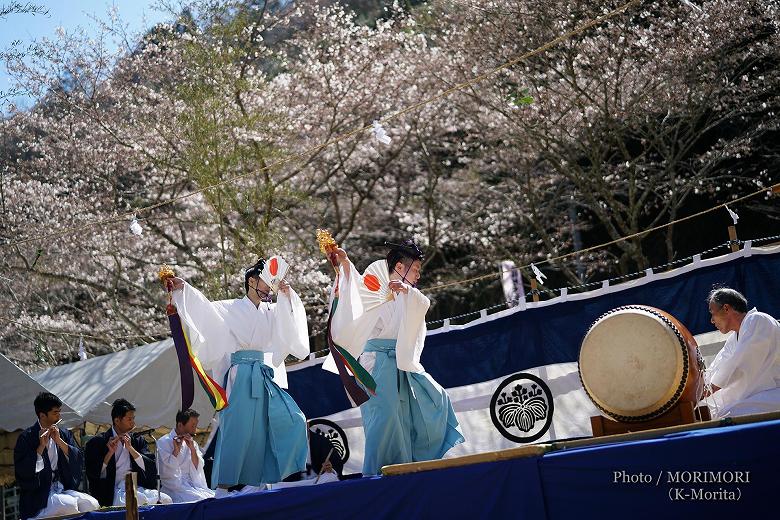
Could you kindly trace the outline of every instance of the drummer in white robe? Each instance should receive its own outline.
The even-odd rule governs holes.
[[[157,462],[161,483],[162,490],[172,498],[174,503],[191,502],[214,497],[214,492],[208,486],[204,471],[204,459],[199,447],[193,437],[197,430],[199,414],[194,410],[188,409],[177,413],[175,429],[157,441]]]
[[[280,481],[289,475],[305,469],[307,454],[306,419],[298,406],[285,390],[287,383],[284,361],[289,354],[303,360],[309,353],[307,322],[304,307],[299,297],[284,281],[280,281],[277,302],[271,304],[270,287],[261,278],[266,263],[262,259],[246,271],[244,283],[246,294],[243,298],[211,302],[199,291],[179,278],[171,278],[168,283],[179,314],[188,327],[192,347],[206,370],[210,369],[216,381],[225,386],[229,405],[218,413],[219,429],[212,473],[212,486],[219,486],[217,496],[223,495],[230,486],[240,485],[262,486]]]
[[[389,287],[394,293],[392,300],[366,311],[361,302],[358,285],[363,280],[343,249],[334,250],[340,265],[338,293],[339,301],[331,320],[332,340],[360,361],[376,382],[376,393],[360,406],[366,440],[363,473],[369,475],[377,474],[383,465],[441,458],[452,447],[464,441],[459,424],[447,392],[426,372],[420,363],[426,332],[425,316],[431,302],[417,288],[423,254],[413,241],[408,240],[401,244],[387,244],[392,248],[383,264],[389,275]],[[336,365],[330,356],[322,368],[336,372]]]
[[[707,300],[712,317],[711,321],[721,333],[730,334],[722,348],[713,361],[707,372],[707,381],[711,386],[712,392],[707,401],[716,416],[721,417],[766,412],[780,410],[780,324],[771,316],[753,309],[749,310],[746,298],[734,289],[720,288],[712,291]]]

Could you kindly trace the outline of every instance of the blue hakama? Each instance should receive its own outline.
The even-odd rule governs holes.
[[[396,339],[371,339],[366,344],[364,352],[374,352],[377,357],[371,374],[377,384],[376,394],[360,406],[365,434],[365,450],[363,473],[367,475],[378,474],[383,465],[439,459],[452,447],[465,440],[459,429],[459,424],[448,394],[429,374],[403,371],[397,368],[395,345]]]
[[[211,481],[212,487],[242,484],[257,486],[268,483],[275,483],[294,473],[305,470],[307,455],[307,430],[305,416],[290,395],[273,381],[274,370],[263,362],[263,352],[254,350],[241,350],[231,354],[231,365],[236,366],[236,376],[230,392],[229,406],[220,412],[220,431],[216,447]]]

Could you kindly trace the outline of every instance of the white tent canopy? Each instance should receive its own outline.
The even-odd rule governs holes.
[[[36,417],[33,404],[35,397],[40,393],[46,391],[53,391],[45,387],[18,367],[4,355],[0,354],[0,395],[4,404],[0,408],[0,430],[9,432],[29,427],[36,421]],[[62,405],[62,426],[70,428],[84,421],[67,403]],[[64,401],[63,396],[58,396]]]
[[[84,420],[98,424],[110,424],[111,403],[117,398],[126,398],[136,407],[136,426],[141,427],[175,427],[175,414],[181,407],[181,391],[178,361],[172,339],[167,340],[48,369],[32,376],[39,382],[72,406]],[[196,378],[194,400],[192,407],[202,415],[201,425],[208,421],[214,410],[208,397]]]

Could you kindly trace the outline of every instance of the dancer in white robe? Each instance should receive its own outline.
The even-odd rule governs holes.
[[[191,409],[177,412],[175,429],[156,441],[157,463],[161,480],[162,491],[172,497],[174,503],[189,502],[214,497],[214,492],[208,486],[205,476],[203,455],[193,437],[197,430],[199,413]]]
[[[245,298],[210,302],[200,291],[178,278],[170,278],[169,285],[177,311],[188,327],[192,347],[205,369],[210,369],[216,382],[225,385],[229,405],[219,413],[219,431],[212,474],[212,485],[225,489],[239,484],[257,486],[278,482],[287,476],[305,469],[307,449],[306,438],[306,419],[298,406],[285,390],[287,383],[284,361],[289,354],[303,360],[309,353],[308,329],[304,307],[299,296],[282,281],[276,304],[270,302],[270,287],[259,278],[265,263],[261,260],[245,273]]]
[[[729,335],[723,347],[713,361],[707,372],[707,379],[713,390],[707,401],[715,416],[720,417],[750,414],[780,410],[780,324],[771,316],[753,309],[748,310],[747,300],[739,293],[731,289],[714,289],[707,298],[712,322],[722,333]]]
[[[377,474],[383,465],[441,458],[450,448],[464,441],[457,418],[447,393],[424,369],[420,362],[426,333],[425,315],[431,302],[415,287],[420,275],[422,253],[411,240],[393,246],[386,259],[390,278],[389,285],[395,296],[391,301],[365,311],[360,298],[358,286],[362,279],[343,249],[335,250],[340,265],[337,307],[331,319],[331,333],[334,342],[349,351],[373,377],[377,385],[376,393],[360,406],[366,441],[363,474]],[[325,370],[337,371],[331,357],[324,365]]]

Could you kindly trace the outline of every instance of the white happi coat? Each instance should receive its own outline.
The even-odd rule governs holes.
[[[731,332],[722,348],[713,361],[707,373],[707,378],[710,383],[721,388],[706,400],[716,416],[720,417],[780,410],[780,324],[770,315],[759,312],[754,308],[746,314],[737,333]]]
[[[305,310],[299,296],[290,288],[289,296],[279,293],[277,303],[261,303],[257,308],[247,296],[237,299],[211,302],[198,290],[185,282],[184,287],[173,292],[173,301],[181,318],[189,330],[191,346],[205,369],[210,369],[215,380],[222,386],[226,374],[230,368],[230,354],[240,350],[254,350],[265,352],[265,364],[274,368],[274,380],[281,388],[287,388],[287,380],[284,362],[289,353],[302,360],[309,354],[309,342]],[[235,375],[236,366],[228,376],[227,387],[228,397]]]
[[[396,362],[399,370],[423,374],[424,369],[420,362],[420,358],[424,345],[426,330],[425,316],[431,302],[416,288],[410,287],[407,294],[401,293],[393,295],[395,299],[365,312],[357,286],[362,278],[350,261],[348,278],[342,265],[339,269],[339,299],[337,308],[331,320],[331,334],[334,342],[348,351],[356,359],[363,354],[359,362],[371,373],[374,353],[363,353],[366,342],[371,339],[396,339]],[[322,367],[337,374],[335,363],[330,355]]]
[[[169,495],[175,503],[196,501],[214,496],[214,492],[209,488],[205,477],[203,456],[197,443],[193,443],[198,459],[198,464],[197,468],[193,465],[190,448],[186,443],[182,443],[178,456],[174,456],[174,451],[176,431],[172,431],[158,440],[156,444],[156,457],[161,483],[162,491]]]

